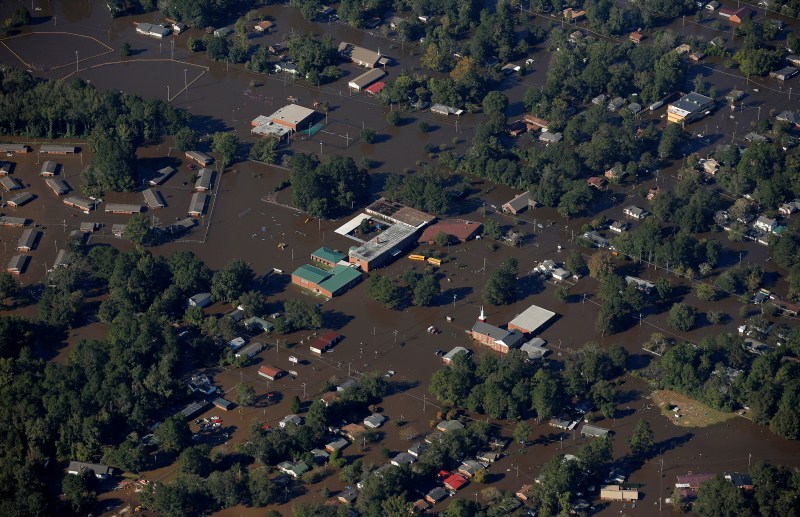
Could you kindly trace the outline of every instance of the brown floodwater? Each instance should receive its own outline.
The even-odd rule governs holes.
[[[102,90],[115,89],[166,99],[193,112],[197,129],[204,134],[230,128],[249,143],[249,120],[285,105],[287,96],[299,97],[301,105],[327,101],[331,106],[326,132],[292,142],[293,151],[368,157],[381,163],[372,173],[374,192],[380,192],[383,174],[417,168],[417,161],[430,162],[422,147],[429,142],[465,151],[478,118],[471,115],[447,119],[427,113],[402,114],[410,122],[393,128],[384,122],[388,109],[366,95],[349,94],[346,82],[361,70],[351,65],[341,65],[346,75],[337,82],[317,88],[280,77],[259,75],[187,52],[186,38],[201,35],[196,29],[160,42],[135,34],[132,21],[153,21],[154,14],[111,20],[101,2],[38,2],[37,23],[0,49],[0,62],[20,66],[20,59],[36,67],[34,73],[50,78],[72,77],[75,51],[79,51],[78,75]],[[242,380],[256,387],[258,396],[275,389],[284,395],[279,404],[236,409],[227,413],[213,408],[204,415],[221,415],[228,438],[214,444],[222,452],[246,440],[248,424],[256,417],[274,425],[287,414],[294,394],[313,401],[327,378],[344,379],[357,372],[394,370],[392,394],[380,405],[390,420],[383,443],[361,452],[355,444],[344,450],[348,458],[383,464],[382,446],[395,453],[408,448],[391,421],[403,418],[421,434],[428,433],[438,407],[427,392],[428,378],[441,366],[434,352],[462,345],[484,354],[463,332],[473,324],[481,307],[480,292],[489,272],[509,256],[518,259],[522,281],[541,259],[560,260],[575,247],[570,239],[591,216],[565,221],[552,209],[540,208],[516,218],[491,214],[506,226],[516,225],[530,236],[519,250],[503,245],[492,253],[481,240],[443,250],[454,259],[439,268],[443,291],[433,307],[389,311],[366,299],[363,285],[322,305],[326,325],[346,337],[332,352],[318,358],[307,351],[308,331],[265,339],[272,347],[260,354],[253,365],[233,371],[208,368],[226,393]],[[319,302],[289,284],[288,274],[321,245],[344,250],[353,243],[332,231],[344,221],[307,220],[305,215],[261,200],[289,175],[284,169],[242,161],[231,166],[218,180],[206,214],[191,234],[152,250],[166,256],[178,250],[194,250],[211,268],[219,268],[234,257],[241,257],[261,276],[276,268],[285,272],[267,279],[271,305],[291,299]],[[655,515],[659,493],[671,494],[674,476],[690,471],[719,472],[745,469],[750,461],[766,460],[798,466],[798,444],[780,438],[741,417],[703,430],[676,427],[650,405],[648,387],[628,376],[621,390],[631,399],[621,405],[619,418],[598,423],[616,430],[614,457],[624,461],[627,437],[639,418],[651,420],[658,442],[669,450],[631,475],[631,481],[643,484],[644,500],[627,514]],[[524,293],[516,303],[503,307],[485,307],[489,322],[502,325],[533,303],[557,312],[560,317],[542,333],[557,360],[588,341],[623,346],[641,363],[650,359],[640,347],[654,332],[673,334],[665,325],[666,314],[647,311],[619,334],[604,337],[593,330],[598,307],[592,299],[595,281],[584,277],[571,288],[574,302],[560,303],[549,283]],[[97,212],[86,215],[63,206],[38,175],[37,154],[8,158],[18,164],[15,173],[38,198],[24,208],[3,210],[4,214],[31,218],[45,232],[21,281],[27,287],[40,281],[69,232],[88,220],[105,225],[89,239],[91,244],[111,244],[127,250],[127,243],[111,235],[111,224],[124,223],[128,217]],[[739,141],[756,118],[797,105],[785,87],[773,79],[750,80],[743,111],[722,108],[687,128],[695,136],[682,152],[707,152],[721,142]],[[338,23],[316,24],[303,21],[295,9],[274,5],[264,9],[278,24],[273,34],[254,37],[253,42],[274,42],[292,30],[322,34],[381,50],[400,61],[388,69],[389,81],[403,69],[418,70],[418,57],[374,31],[358,31]],[[538,476],[542,464],[554,454],[572,452],[586,440],[544,425],[534,428],[542,443],[521,449],[513,444],[507,456],[489,469],[498,488],[515,491]],[[163,225],[185,216],[191,196],[191,172],[166,141],[138,151],[142,179],[166,164],[176,165],[179,171],[158,189],[165,197],[167,208],[145,212]],[[524,91],[544,83],[549,53],[537,48],[533,73],[504,83],[512,117],[521,116]],[[462,217],[483,221],[483,202],[490,213],[517,193],[508,188],[485,183],[460,207]],[[731,296],[709,304],[688,296],[687,301],[704,311],[712,308],[732,315],[729,323],[676,336],[698,341],[708,334],[736,331],[739,302]],[[719,59],[708,59],[689,74],[700,72],[721,93],[748,86],[736,71],[726,70]],[[712,234],[727,248],[723,263],[734,264],[743,250],[745,260],[775,271],[764,247],[749,243],[729,243],[723,234]],[[46,355],[61,361],[78,338],[102,338],[105,327],[94,322],[70,332],[63,346]],[[63,178],[76,190],[87,151],[81,156],[55,157],[64,167]],[[269,383],[255,373],[262,363],[298,371],[296,378]],[[9,261],[21,229],[0,228],[2,261]],[[334,472],[299,499],[320,499],[323,485],[335,493],[344,487]],[[620,218],[628,201],[647,206],[644,200],[628,200],[611,205],[607,194],[598,205],[610,219]],[[682,34],[717,34],[711,28],[678,21],[669,28]],[[660,170],[658,186],[671,189],[679,161]],[[631,272],[656,280],[664,271],[620,262]],[[414,264],[403,258],[378,272],[396,277]],[[611,192],[632,194],[657,183],[650,177],[638,185],[624,184]],[[370,145],[357,139],[362,127],[375,128],[382,143]],[[113,202],[141,202],[141,193],[109,194],[103,199]],[[176,472],[170,467],[142,475],[149,479],[170,480]],[[218,515],[260,515],[264,510],[235,507]],[[116,51],[127,40],[135,54],[122,61]],[[427,120],[434,129],[425,135],[416,130],[415,119]],[[602,508],[601,515],[617,515],[623,507],[617,502]],[[514,423],[495,422],[500,433],[510,437]],[[477,485],[470,484],[456,496],[474,499]],[[130,494],[109,493],[101,498],[126,503]],[[434,336],[424,331],[432,323],[444,331]],[[664,109],[642,116],[660,121]],[[92,37],[46,34],[57,30]],[[15,309],[31,317],[36,306]],[[275,508],[289,516],[291,502]],[[115,51],[102,56],[90,57],[105,50],[104,43]],[[296,367],[288,361],[291,354],[302,361]],[[280,192],[279,201],[289,202],[288,192]],[[658,479],[662,458],[665,477]],[[251,89],[251,79],[263,84]]]

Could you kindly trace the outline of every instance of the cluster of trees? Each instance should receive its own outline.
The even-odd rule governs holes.
[[[355,204],[359,204],[367,199],[370,178],[366,170],[358,168],[352,158],[339,155],[333,156],[321,164],[316,154],[297,153],[292,157],[291,164],[292,201],[295,207],[306,212],[315,217],[329,217],[341,214],[352,209]]]
[[[700,485],[696,500],[691,508],[699,517],[750,517],[758,515],[791,515],[796,509],[796,501],[800,494],[800,474],[794,469],[761,462],[750,468],[749,472],[755,488],[751,491],[743,491],[720,475]]]
[[[397,201],[420,210],[437,214],[447,214],[451,207],[451,201],[446,188],[452,180],[440,171],[426,168],[416,174],[404,175],[388,174],[384,188],[386,197],[393,201]]]
[[[25,71],[9,67],[2,71],[0,77],[0,127],[4,133],[37,138],[70,138],[89,137],[97,127],[102,132],[114,128],[121,139],[129,142],[135,147],[148,140],[175,133],[189,122],[190,116],[188,112],[176,109],[166,102],[154,98],[148,99],[114,90],[100,92],[93,86],[80,79],[64,81],[36,79]]]
[[[561,373],[545,367],[529,367],[525,361],[526,355],[518,350],[513,350],[501,358],[491,355],[483,356],[478,364],[464,354],[458,354],[450,364],[440,369],[432,376],[429,390],[446,408],[465,408],[473,412],[487,415],[493,418],[524,418],[531,408],[539,420],[546,420],[559,415],[573,397],[580,398],[589,397],[607,418],[614,416],[618,395],[610,381],[625,372],[627,355],[622,348],[616,347],[605,351],[591,342],[575,353],[568,356]]]
[[[164,5],[163,10],[165,15],[183,22],[192,27],[203,28],[210,26],[226,24],[244,10],[268,4],[262,0],[171,0]],[[137,0],[141,4],[151,4],[155,3],[147,0]],[[133,0],[116,0],[118,4],[124,1],[133,4]]]
[[[288,49],[293,61],[297,66],[301,77],[306,77],[312,84],[317,85],[335,80],[342,76],[341,70],[337,66],[339,59],[338,46],[335,40],[329,35],[320,40],[309,35],[297,33],[290,36],[287,41]]]
[[[488,280],[481,293],[483,301],[492,305],[503,305],[511,303],[515,300],[517,293],[517,286],[518,264],[515,258],[508,258],[498,267],[492,271]]]
[[[421,306],[429,306],[433,303],[434,299],[441,291],[440,281],[434,269],[425,269],[421,274],[410,268],[401,277],[406,286],[402,286],[397,280],[384,275],[372,275],[368,281],[366,289],[368,297],[390,309],[394,309],[406,305],[409,298],[414,305]]]
[[[794,361],[781,361],[782,356],[787,353],[796,354],[800,346],[800,331],[793,329],[786,331],[784,346],[753,359],[753,355],[746,350],[743,338],[727,334],[707,337],[697,346],[686,343],[676,345],[666,351],[661,359],[646,369],[645,374],[662,387],[673,389],[719,410],[729,412],[746,406],[750,408],[750,417],[756,422],[769,425],[774,433],[789,439],[800,439],[799,411],[797,402],[800,398],[800,383],[796,379],[798,367]]]
[[[112,17],[117,17],[144,12],[148,12],[156,9],[156,2],[153,0],[110,0],[106,3]]]

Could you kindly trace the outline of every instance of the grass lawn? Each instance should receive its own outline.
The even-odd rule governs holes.
[[[674,424],[681,427],[705,427],[725,421],[735,417],[735,413],[726,413],[716,410],[676,392],[669,390],[658,390],[653,392],[652,396],[655,403],[660,409],[663,414]],[[672,411],[674,407],[680,408],[676,411]]]

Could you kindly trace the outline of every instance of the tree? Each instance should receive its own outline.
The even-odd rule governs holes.
[[[482,484],[486,483],[488,475],[486,468],[480,468],[474,472],[473,479],[474,483]]]
[[[188,127],[184,127],[177,131],[174,137],[174,145],[177,150],[183,152],[194,150],[196,149],[198,142],[198,138],[197,133]]]
[[[659,277],[655,283],[655,287],[657,292],[660,299],[665,300],[670,297],[672,292],[672,288],[670,284],[668,279],[664,277]]]
[[[498,222],[494,219],[489,218],[485,220],[483,234],[488,237],[494,239],[498,239],[502,237],[503,233],[502,228]]]
[[[451,243],[453,239],[451,235],[450,235],[445,232],[438,232],[434,238],[434,242],[439,246],[446,246]]]
[[[296,414],[300,412],[301,408],[301,401],[299,397],[300,396],[295,395],[292,400],[290,409],[292,413]]]
[[[192,434],[186,421],[180,416],[174,416],[166,418],[159,427],[154,432],[153,438],[161,450],[167,453],[179,453],[191,444],[191,438]]]
[[[209,456],[211,448],[207,445],[197,445],[184,449],[180,454],[178,460],[179,472],[197,475],[201,477],[206,477],[210,472],[212,468],[212,462]]]
[[[215,272],[212,278],[211,285],[211,291],[212,295],[216,300],[228,303],[233,303],[245,292],[252,282],[255,276],[253,270],[242,260],[237,258],[232,260],[223,268]]]
[[[575,274],[581,275],[584,274],[587,268],[587,264],[582,255],[579,251],[575,250],[570,253],[565,262],[565,268]]]
[[[484,302],[493,305],[502,305],[511,303],[516,298],[517,268],[517,261],[512,258],[505,260],[499,267],[492,272],[482,292],[482,298]]]
[[[430,130],[430,126],[428,122],[423,120],[424,121],[419,121],[417,125],[420,132],[425,133],[429,131]]]
[[[366,128],[362,130],[360,135],[362,140],[366,143],[371,144],[373,143],[377,135],[374,129]]]
[[[280,143],[279,139],[272,137],[267,137],[256,141],[249,151],[249,159],[262,162],[269,164],[275,164],[277,157],[277,150]]]
[[[692,507],[694,513],[701,517],[747,517],[753,515],[747,506],[745,499],[740,489],[721,475],[716,475],[711,479],[702,483],[698,489],[697,498]]]
[[[398,307],[402,303],[401,291],[396,281],[385,276],[376,274],[367,281],[367,296],[374,301],[383,304],[386,308],[393,309]]]
[[[413,301],[416,306],[429,306],[432,302],[436,295],[440,293],[441,289],[439,281],[436,277],[435,273],[428,271],[418,280],[413,288]]]
[[[670,310],[667,321],[668,325],[677,330],[685,332],[691,330],[696,324],[697,311],[695,307],[682,303],[675,303]]]
[[[235,401],[237,405],[244,406],[250,406],[254,403],[256,394],[255,390],[250,384],[241,383],[236,385],[236,394]]]
[[[396,126],[399,125],[400,121],[400,117],[399,113],[392,110],[387,114],[386,119],[387,123],[392,126]]]
[[[15,296],[18,293],[20,285],[16,278],[10,273],[3,271],[0,274],[0,300]]]
[[[131,52],[131,47],[129,43],[128,42],[124,42],[121,47],[120,50],[120,56],[122,57],[126,57],[130,56]]]
[[[652,453],[654,446],[654,434],[651,428],[649,421],[645,419],[640,419],[637,423],[632,434],[628,440],[631,452],[634,456],[641,458],[646,458]]]
[[[84,514],[90,511],[96,500],[96,492],[92,489],[94,482],[94,477],[92,471],[85,470],[77,475],[67,474],[62,483],[62,490],[73,511],[77,514]]]
[[[168,260],[168,264],[171,275],[172,285],[176,287],[185,295],[191,296],[200,292],[208,291],[212,277],[212,272],[192,251],[179,251],[172,254]],[[93,252],[98,248],[93,248]]]
[[[132,215],[125,226],[123,233],[123,237],[129,240],[133,243],[140,246],[147,246],[152,244],[154,235],[150,219],[147,215],[140,213]]]
[[[532,430],[530,424],[526,421],[519,421],[515,427],[514,432],[514,439],[519,443],[523,445],[527,443],[529,437]]]
[[[309,304],[300,300],[290,300],[284,304],[284,318],[290,330],[304,330],[317,329],[322,326],[322,315],[318,306]]]
[[[116,129],[109,130],[98,126],[92,132],[89,139],[90,147],[95,153],[89,165],[82,173],[83,189],[88,195],[99,195],[105,191],[129,191],[135,187],[136,167],[135,144],[127,133],[124,138]]]
[[[238,300],[239,305],[242,306],[247,317],[260,317],[264,315],[267,307],[266,297],[260,291],[247,291],[240,296]]]
[[[609,274],[613,273],[614,269],[613,259],[610,253],[606,251],[598,251],[591,256],[589,260],[588,267],[590,276],[595,279],[600,279]]]
[[[716,292],[713,286],[707,283],[698,283],[696,286],[696,292],[697,298],[701,301],[711,301],[715,298]]]
[[[661,139],[658,148],[659,155],[663,158],[668,158],[675,157],[686,136],[680,124],[672,123],[667,125],[667,128],[662,133]]]
[[[220,170],[223,171],[237,156],[240,143],[238,137],[235,133],[227,132],[218,132],[213,135],[212,144],[212,151],[216,152],[222,155]]]

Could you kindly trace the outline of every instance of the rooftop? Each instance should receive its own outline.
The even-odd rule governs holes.
[[[534,304],[509,322],[509,327],[513,326],[530,333],[534,332],[544,325],[554,317],[557,315],[554,312],[535,305]]]
[[[399,223],[390,226],[376,237],[365,242],[357,248],[350,251],[350,256],[358,260],[369,261],[382,254],[388,249],[394,248],[405,239],[418,230],[416,228],[403,223]]]
[[[272,114],[270,117],[273,121],[280,120],[288,124],[296,125],[302,122],[315,113],[313,109],[308,108],[295,104],[290,104],[281,108]]]
[[[365,210],[366,212],[374,215],[383,217],[391,221],[404,223],[418,229],[433,222],[437,217],[396,202],[390,201],[384,198],[382,198],[369,205]]]
[[[311,257],[317,259],[333,263],[337,263],[342,260],[346,259],[346,255],[342,253],[335,251],[325,247],[320,247],[311,254]]]

